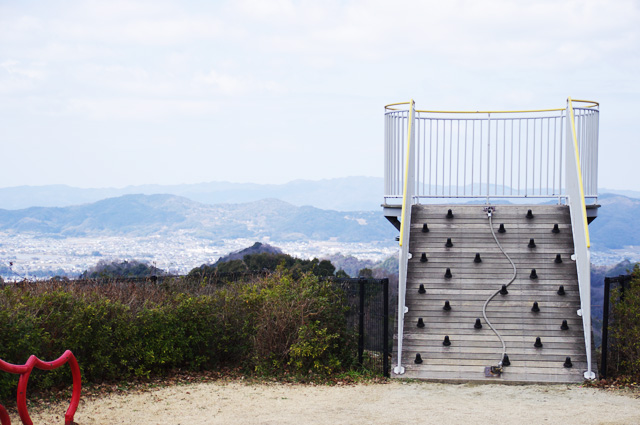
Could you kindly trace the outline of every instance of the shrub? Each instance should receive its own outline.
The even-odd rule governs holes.
[[[254,360],[257,370],[263,373],[276,374],[283,371],[286,366],[292,367],[292,372],[296,373],[309,371],[307,362],[300,361],[311,351],[315,353],[312,357],[320,364],[314,371],[326,370],[319,366],[335,367],[328,365],[336,360],[341,364],[346,363],[346,348],[352,345],[348,343],[351,336],[347,329],[343,293],[334,285],[327,281],[321,281],[309,272],[296,279],[288,272],[281,271],[277,274],[258,280],[247,292],[248,302],[255,304]],[[324,347],[325,341],[320,341],[315,334],[316,329],[337,342],[332,345],[331,355],[320,355],[315,352],[326,353],[329,347]]]
[[[296,277],[289,271],[280,270],[272,274],[246,282],[236,282],[223,285],[194,284],[187,279],[166,281],[161,284],[112,282],[99,284],[95,282],[74,283],[56,281],[8,287],[0,290],[0,359],[22,365],[33,354],[44,360],[55,360],[67,349],[71,350],[79,361],[84,382],[117,381],[140,377],[160,376],[175,368],[194,370],[217,368],[237,368],[262,374],[277,375],[285,373],[325,375],[349,369],[355,357],[354,338],[346,322],[344,293],[337,285],[321,280],[310,272]],[[72,377],[67,366],[54,371],[33,373],[29,388],[69,385]],[[18,376],[0,373],[0,398],[14,398]]]
[[[630,283],[630,288],[624,291],[624,296],[620,297],[621,293],[618,290],[612,291],[612,299],[619,299],[618,303],[614,303],[612,310],[613,316],[613,322],[611,326],[611,333],[615,342],[613,350],[618,358],[618,374],[625,376],[630,380],[636,382],[640,379],[640,266],[636,264],[632,273],[632,279]]]

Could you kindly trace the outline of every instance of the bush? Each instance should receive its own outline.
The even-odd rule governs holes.
[[[172,369],[200,370],[216,368],[240,368],[245,371],[271,375],[290,373],[302,375],[326,375],[348,369],[353,363],[355,337],[347,327],[343,293],[337,286],[308,273],[295,278],[291,272],[280,271],[248,282],[239,282],[222,285],[193,285],[187,280],[172,280],[160,285],[148,283],[127,284],[114,281],[107,284],[50,282],[8,287],[0,290],[0,358],[11,363],[24,364],[30,354],[34,354],[44,360],[56,359],[69,348],[78,360],[84,382],[117,381],[140,377],[162,376]],[[29,384],[30,388],[70,385],[71,375],[67,366],[54,371],[34,373]],[[15,397],[17,376],[0,372],[0,395],[3,399]]]
[[[257,371],[269,374],[279,374],[289,367],[291,373],[324,372],[336,369],[331,363],[337,361],[339,365],[348,366],[347,352],[350,347],[349,340],[352,336],[347,330],[343,293],[328,281],[321,281],[313,274],[306,274],[296,280],[290,272],[282,272],[259,280],[246,291],[247,302],[254,305],[255,322],[253,356]],[[336,341],[330,356],[320,354],[328,351],[323,342],[314,337],[314,329],[320,330]],[[308,354],[320,363],[318,368],[309,368],[307,363],[300,360]],[[320,367],[327,366],[328,370]]]
[[[613,322],[611,326],[611,334],[615,342],[612,348],[613,353],[618,359],[618,374],[624,376],[632,382],[638,382],[640,379],[640,266],[636,264],[632,273],[632,279],[630,283],[630,288],[624,291],[624,297],[620,297],[621,294],[619,290],[612,291],[612,299],[619,299],[618,303],[614,303],[612,310],[613,316]]]

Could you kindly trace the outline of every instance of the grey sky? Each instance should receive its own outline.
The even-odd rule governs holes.
[[[637,167],[640,151],[639,135],[640,1],[361,1],[355,0],[291,1],[245,0],[223,1],[110,0],[106,1],[4,1],[0,2],[0,136],[2,143],[0,187],[60,183],[83,187],[121,186],[148,183],[174,184],[224,180],[237,182],[280,183],[296,179],[318,179],[355,175],[382,176],[383,105],[414,98],[421,109],[509,109],[564,107],[567,96],[600,101],[600,187],[640,190]]]

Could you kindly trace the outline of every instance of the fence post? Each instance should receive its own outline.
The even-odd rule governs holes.
[[[610,294],[610,278],[605,276],[604,283],[603,315],[602,333],[600,374],[602,378],[606,378],[607,374],[608,340],[609,312]]]
[[[383,286],[383,377],[390,377],[389,364],[389,299],[389,295],[388,291],[389,287],[389,280],[390,279],[386,278],[382,280]]]
[[[364,319],[365,297],[365,279],[361,278],[359,281],[359,328],[358,332],[359,336],[358,343],[358,362],[361,367],[363,364],[364,342]]]

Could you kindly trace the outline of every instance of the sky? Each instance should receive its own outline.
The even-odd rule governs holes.
[[[0,0],[0,187],[28,185],[64,184],[80,187],[119,187],[144,184],[175,184],[220,181],[264,183],[282,183],[298,179],[315,180],[351,176],[383,176],[383,105],[415,99],[418,109],[532,109],[565,107],[567,96],[600,102],[599,187],[640,190],[638,163],[640,156],[640,1],[613,0],[485,1],[238,0],[228,1],[180,0],[39,1],[31,0]]]

